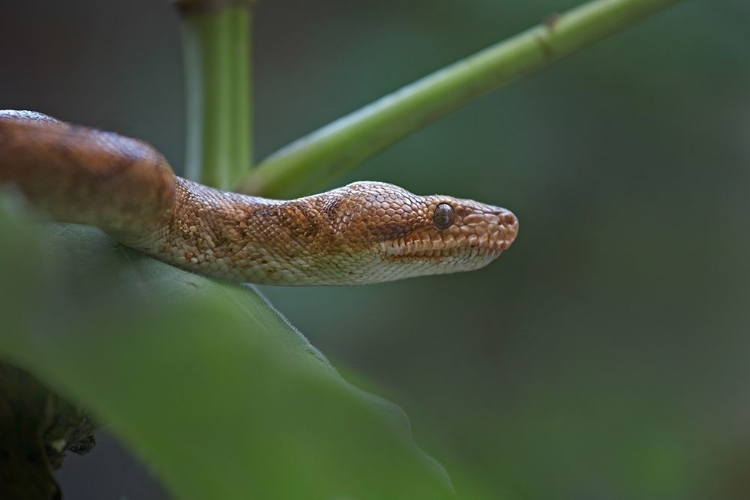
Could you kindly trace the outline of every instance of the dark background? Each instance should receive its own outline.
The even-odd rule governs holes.
[[[355,382],[400,404],[410,416],[417,441],[448,468],[460,492],[484,491],[497,498],[627,499],[750,498],[750,234],[748,220],[750,185],[750,4],[745,0],[696,0],[683,4],[477,102],[405,140],[338,183],[361,179],[390,181],[420,194],[445,193],[509,207],[520,217],[521,233],[514,247],[497,262],[479,272],[355,288],[261,289],[273,303]],[[257,160],[294,139],[401,86],[579,3],[571,0],[401,0],[357,1],[263,0],[256,11],[254,40],[256,155]],[[68,0],[64,2],[5,0],[0,11],[0,108],[38,110],[66,120],[136,136],[156,145],[181,171],[185,123],[180,36],[177,16],[167,1]],[[70,457],[58,475],[67,499],[158,499],[167,495],[105,432],[89,457]]]

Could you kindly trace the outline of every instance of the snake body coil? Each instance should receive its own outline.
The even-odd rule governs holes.
[[[283,285],[349,285],[381,282],[422,275],[447,273],[478,269],[488,264],[512,244],[518,232],[518,219],[506,209],[445,196],[418,196],[394,185],[376,182],[358,182],[332,191],[294,200],[280,201],[220,191],[176,176],[163,156],[144,142],[114,134],[71,125],[34,112],[0,111],[0,184],[16,184],[33,205],[57,221],[96,225],[121,243],[172,264],[208,276],[237,281]]]

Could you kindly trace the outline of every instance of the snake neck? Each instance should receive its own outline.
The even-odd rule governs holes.
[[[356,284],[365,267],[363,263],[365,254],[360,251],[351,263],[337,262],[331,255],[331,248],[341,248],[342,243],[325,215],[325,200],[315,197],[286,201],[280,201],[226,192],[176,177],[176,196],[172,215],[169,220],[146,239],[135,243],[140,249],[178,266],[207,276],[236,281],[284,285]]]

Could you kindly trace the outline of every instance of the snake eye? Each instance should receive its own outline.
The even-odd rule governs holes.
[[[452,225],[454,220],[454,212],[453,208],[449,204],[441,203],[436,207],[433,218],[433,223],[437,228],[442,230],[446,229]]]

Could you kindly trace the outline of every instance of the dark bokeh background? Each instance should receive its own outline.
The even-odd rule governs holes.
[[[282,312],[356,382],[399,403],[411,417],[417,440],[449,469],[460,492],[483,491],[491,498],[627,499],[750,498],[750,223],[750,4],[745,0],[695,0],[681,5],[463,109],[402,142],[344,180],[364,179],[394,182],[421,194],[440,192],[506,206],[521,218],[521,237],[502,259],[479,272],[355,288],[261,289]],[[255,40],[256,158],[421,76],[577,4],[570,0],[360,0],[263,0],[257,10]],[[180,171],[184,147],[184,100],[178,19],[165,0],[30,2],[4,2],[0,16],[0,108],[35,109],[64,119],[140,137],[156,145]],[[71,457],[59,475],[67,499],[155,499],[167,496],[105,433],[98,448],[86,458]]]

